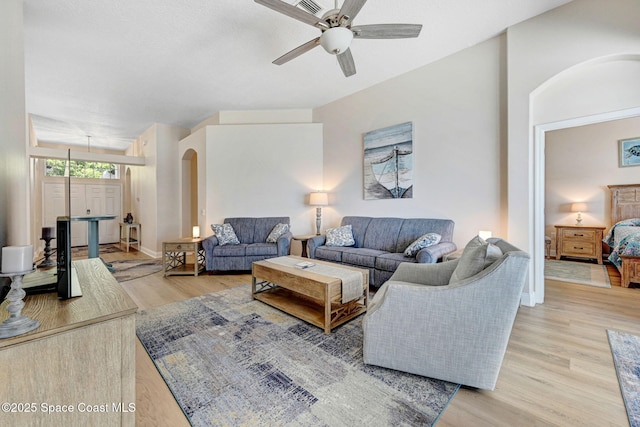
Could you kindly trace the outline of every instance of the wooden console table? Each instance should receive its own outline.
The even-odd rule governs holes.
[[[24,314],[40,322],[40,326],[33,331],[19,336],[0,340],[0,385],[0,402],[9,404],[0,416],[3,426],[50,425],[135,426],[135,314],[137,306],[109,272],[99,258],[73,261],[84,296],[60,301],[55,293],[32,295],[25,298]],[[0,306],[0,322],[8,317],[5,300]]]

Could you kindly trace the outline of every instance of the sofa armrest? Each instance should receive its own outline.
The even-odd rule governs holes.
[[[319,235],[309,239],[307,242],[308,252],[308,257],[314,259],[315,257],[315,252],[317,247],[322,246],[325,244],[326,240],[326,236],[324,235]]]
[[[281,235],[277,240],[277,252],[278,256],[285,256],[290,254],[290,250],[292,235],[290,231]]]
[[[457,251],[457,246],[452,242],[441,242],[439,243],[422,249],[416,254],[416,258],[418,263],[436,263],[439,259],[448,254]]]
[[[205,262],[207,271],[213,271],[213,251],[214,247],[218,245],[218,241],[217,236],[213,235],[204,239],[202,243],[203,248],[205,251]]]
[[[406,262],[400,263],[396,270],[389,280],[390,281],[407,282],[421,285],[436,286],[448,285],[452,274],[458,264],[458,260],[454,260],[446,263],[428,264],[423,264]]]

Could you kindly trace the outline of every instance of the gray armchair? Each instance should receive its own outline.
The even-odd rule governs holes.
[[[375,295],[363,320],[364,338],[364,363],[375,365],[488,390],[494,390],[518,308],[528,269],[529,255],[500,238],[488,240],[500,249],[492,260],[487,259],[476,265],[480,271],[469,277],[461,278],[459,273],[468,259],[466,247],[460,259],[437,264],[425,264],[403,263]],[[457,278],[450,283],[453,274]]]

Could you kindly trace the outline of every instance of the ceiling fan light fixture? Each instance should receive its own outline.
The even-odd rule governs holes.
[[[353,38],[353,33],[349,28],[343,27],[335,27],[327,29],[323,32],[320,38],[320,44],[328,53],[336,55],[344,52],[348,49]]]

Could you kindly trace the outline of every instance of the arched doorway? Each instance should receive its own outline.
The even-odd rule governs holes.
[[[535,303],[543,303],[545,287],[544,279],[545,229],[545,134],[549,131],[633,117],[640,115],[640,90],[630,90],[634,83],[640,70],[640,55],[616,55],[592,60],[560,73],[539,87],[531,96],[532,123],[534,132],[533,143],[534,167],[532,184],[530,190],[533,202],[533,272],[535,295]]]
[[[182,158],[182,236],[191,236],[192,232],[192,226],[199,225],[199,219],[198,212],[199,208],[198,191],[198,155],[196,151],[189,149],[184,154]]]

